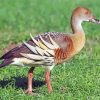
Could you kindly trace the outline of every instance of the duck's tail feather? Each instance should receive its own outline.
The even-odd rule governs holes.
[[[7,65],[11,64],[12,62],[12,60],[8,59],[4,59],[0,65],[0,68],[5,67]]]

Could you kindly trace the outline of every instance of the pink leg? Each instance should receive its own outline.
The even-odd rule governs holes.
[[[32,81],[33,75],[33,71],[35,67],[31,67],[28,72],[28,89],[24,92],[30,94],[32,95]]]
[[[46,70],[45,76],[45,80],[47,84],[48,92],[51,93],[52,92],[52,88],[50,80],[50,71],[48,70]]]

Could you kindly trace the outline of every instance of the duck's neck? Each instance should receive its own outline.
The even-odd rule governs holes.
[[[73,33],[74,34],[82,34],[83,36],[84,32],[84,31],[81,24],[82,24],[82,21],[77,18],[73,18],[73,16],[71,20],[71,25]]]
[[[84,46],[85,42],[85,36],[84,31],[81,24],[82,24],[82,21],[77,18],[75,19],[74,17],[71,22],[71,26],[72,28],[73,34],[72,38],[74,47],[76,53],[80,51]]]

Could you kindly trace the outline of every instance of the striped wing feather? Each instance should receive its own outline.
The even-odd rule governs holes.
[[[64,60],[68,58],[69,58],[70,54],[72,51],[73,47],[71,38],[64,34],[57,33],[55,36],[51,34],[41,35],[38,36],[38,40],[35,39],[31,36],[33,35],[30,35],[32,39],[36,46],[34,46],[34,47],[29,44],[24,42],[24,44],[34,53],[30,55],[30,57],[29,56],[29,54],[23,54],[24,58],[25,57],[31,58],[40,60],[40,58],[43,58],[44,56],[48,57],[49,60],[50,57],[54,57],[54,60],[56,64],[59,63],[60,63]],[[43,59],[41,60],[46,60],[47,59]],[[38,56],[37,54],[38,51]]]

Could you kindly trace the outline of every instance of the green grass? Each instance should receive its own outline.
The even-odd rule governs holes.
[[[48,94],[46,85],[42,85],[42,81],[44,81],[44,70],[41,68],[36,68],[34,74],[34,80],[40,80],[40,82],[42,86],[38,87],[33,87],[33,91],[34,91],[39,95],[33,96],[32,96],[24,94],[24,90],[26,89],[27,85],[27,73],[29,68],[27,66],[25,67],[8,66],[4,68],[0,69],[0,100],[54,100],[61,100],[59,99],[66,100],[100,100],[100,29],[100,25],[93,24],[89,23],[84,23],[83,26],[86,34],[87,40],[85,48],[77,55],[74,58],[67,62],[63,64],[56,66],[55,67],[52,71],[51,75],[51,79],[53,88],[53,92],[50,94]],[[72,10],[78,6],[83,6],[91,9],[94,14],[98,18],[100,18],[99,7],[100,9],[100,1],[98,0],[93,0],[89,1],[85,0],[75,0],[73,3],[73,0],[20,0],[0,0],[0,51],[0,55],[4,54],[3,53],[3,48],[6,48],[8,44],[15,43],[20,43],[24,40],[28,40],[30,38],[29,35],[30,31],[33,35],[35,35],[41,32],[52,31],[67,32],[71,32],[70,25],[70,18]]]

